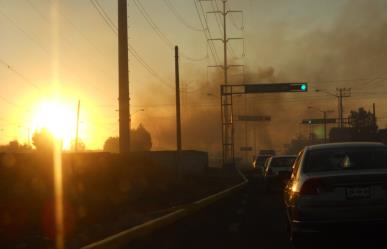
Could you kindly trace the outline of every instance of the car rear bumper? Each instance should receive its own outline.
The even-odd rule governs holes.
[[[269,176],[265,176],[264,179],[266,184],[272,185],[276,185],[285,186],[289,179],[281,175],[271,175]]]

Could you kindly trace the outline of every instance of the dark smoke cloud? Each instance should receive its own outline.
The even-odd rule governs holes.
[[[384,72],[387,64],[387,6],[383,1],[369,1],[353,0],[344,5],[331,26],[317,27],[298,35],[291,34],[285,23],[273,23],[265,33],[266,37],[257,39],[255,34],[247,36],[255,44],[259,44],[255,50],[249,52],[248,56],[255,58],[256,64],[250,63],[246,68],[244,75],[237,72],[231,73],[233,81],[241,82],[243,78],[247,83],[264,83],[302,81],[308,81],[312,90],[316,88],[328,89],[334,92],[336,87],[343,86],[361,90],[363,82],[342,82],[330,83],[325,80],[367,78],[379,76]],[[319,113],[307,111],[307,105],[313,105],[322,109],[335,109],[336,99],[332,97],[322,101],[317,99],[323,95],[311,92],[303,95],[289,94],[263,94],[246,97],[247,106],[245,111],[243,97],[235,97],[235,114],[246,114],[269,115],[273,117],[270,124],[257,124],[258,144],[260,148],[280,148],[299,132],[302,131],[300,123],[302,119],[308,116],[319,117]],[[185,148],[192,149],[219,150],[221,138],[220,113],[220,107],[213,107],[220,104],[219,93],[219,85],[223,80],[223,73],[219,70],[211,73],[210,79],[192,83],[198,91],[187,94],[186,102],[183,106],[183,143]],[[174,148],[175,142],[175,119],[157,120],[158,133],[151,132],[154,137],[159,140],[163,148]],[[243,138],[244,124],[237,124],[236,135],[238,146],[242,143],[237,139]],[[253,125],[248,123],[249,129],[248,135],[249,145],[253,144]],[[346,111],[367,103],[358,101],[354,105],[346,104]],[[308,101],[290,101],[288,100],[308,98]],[[181,78],[195,76],[194,71]],[[263,63],[259,61],[262,57],[266,58]],[[205,106],[210,103],[214,106]]]

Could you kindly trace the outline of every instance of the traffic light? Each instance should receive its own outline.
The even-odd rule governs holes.
[[[272,83],[270,84],[251,84],[245,85],[245,93],[263,93],[294,92],[307,92],[308,90],[308,83]]]
[[[291,83],[290,86],[290,91],[295,92],[305,92],[308,90],[308,86],[307,83]]]

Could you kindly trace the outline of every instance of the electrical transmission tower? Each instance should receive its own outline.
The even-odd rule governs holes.
[[[227,33],[227,18],[228,14],[233,13],[244,13],[239,10],[227,10],[227,0],[222,0],[222,10],[210,11],[206,14],[218,14],[222,15],[223,21],[223,38],[208,39],[211,41],[219,41],[223,42],[223,65],[213,65],[209,67],[219,67],[223,69],[224,73],[224,85],[226,86],[223,90],[230,93],[225,95],[221,93],[222,97],[221,101],[222,135],[223,157],[223,163],[234,163],[234,143],[233,116],[233,106],[232,108],[233,101],[231,91],[232,88],[227,86],[229,83],[228,74],[228,70],[232,67],[243,67],[243,65],[235,64],[228,64],[228,42],[232,40],[243,40],[243,38],[238,37],[229,37]],[[215,0],[199,0],[202,1],[217,1]]]

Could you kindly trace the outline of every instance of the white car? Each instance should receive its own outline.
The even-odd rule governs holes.
[[[284,192],[284,200],[287,212],[290,238],[296,247],[303,239],[306,234],[315,234],[319,232],[334,232],[338,234],[351,229],[367,229],[380,224],[387,225],[387,146],[380,143],[352,142],[350,143],[336,143],[308,146],[300,152],[294,164],[292,176]],[[385,231],[385,225],[381,231]]]

